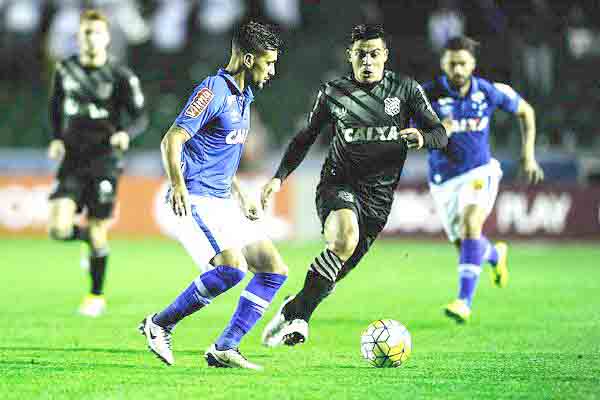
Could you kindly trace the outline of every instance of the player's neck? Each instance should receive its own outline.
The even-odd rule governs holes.
[[[232,77],[238,86],[241,91],[244,91],[245,87],[246,69],[241,67],[240,63],[232,57],[229,62],[227,66],[225,67],[225,71]]]
[[[463,86],[459,87],[454,86],[453,84],[449,82],[451,88],[458,92],[458,93],[460,97],[464,97],[469,93],[471,86],[471,79],[469,79]]]
[[[100,52],[92,56],[87,54],[81,53],[79,56],[79,60],[81,64],[85,67],[89,67],[98,68],[103,66],[107,63],[108,59],[108,52]]]

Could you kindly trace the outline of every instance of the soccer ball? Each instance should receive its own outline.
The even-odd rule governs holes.
[[[363,332],[361,336],[361,349],[362,357],[372,365],[379,368],[384,368],[399,367],[405,363],[410,356],[412,349],[412,343],[410,334],[405,326],[394,320],[387,319],[373,322]]]

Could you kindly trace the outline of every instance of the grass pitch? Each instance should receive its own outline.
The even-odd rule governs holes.
[[[201,356],[229,320],[245,282],[216,300],[209,307],[180,323],[173,337],[176,365],[168,368],[147,351],[144,339],[137,331],[137,324],[145,315],[168,304],[198,273],[181,246],[168,240],[113,241],[107,286],[109,313],[95,321],[81,317],[74,313],[88,286],[87,275],[78,268],[79,247],[41,239],[19,240],[2,239],[0,243],[1,264],[0,317],[0,399],[9,399],[323,399],[380,399],[403,398],[461,399],[587,399],[600,398],[600,249],[596,246],[515,244],[510,249],[511,280],[507,289],[492,289],[484,270],[475,301],[473,321],[467,326],[458,326],[442,316],[441,307],[454,297],[456,289],[456,250],[444,243],[430,243],[379,241],[362,263],[323,304],[312,319],[310,342],[296,348],[264,349],[260,344],[260,332],[285,295],[299,290],[309,261],[323,248],[319,243],[279,245],[291,269],[291,276],[262,321],[242,342],[242,351],[252,360],[267,367],[263,373],[225,369],[209,369]],[[359,357],[359,333],[373,320],[381,318],[397,319],[410,329],[415,347],[411,359],[400,369],[374,369]]]

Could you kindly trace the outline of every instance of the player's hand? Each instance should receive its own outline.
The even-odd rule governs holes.
[[[525,158],[521,160],[521,168],[523,173],[527,179],[529,183],[536,184],[541,182],[544,178],[544,172],[535,159],[531,158]]]
[[[122,151],[124,151],[128,150],[129,146],[130,138],[126,131],[119,131],[110,136],[110,145],[113,147]]]
[[[189,203],[189,195],[186,186],[172,186],[169,192],[169,196],[168,201],[172,208],[174,214],[181,217],[191,215],[191,209]]]
[[[246,218],[253,221],[260,219],[262,215],[262,211],[259,207],[256,201],[253,200],[246,197],[239,199],[242,210]]]
[[[48,149],[48,156],[50,159],[59,161],[64,157],[65,153],[65,146],[63,140],[59,139],[53,139],[50,143]]]
[[[274,194],[280,191],[281,187],[281,179],[273,178],[263,187],[261,195],[261,203],[264,211],[269,205]]]
[[[422,148],[424,144],[424,139],[422,133],[418,129],[412,128],[408,128],[400,131],[400,138],[406,142],[408,148],[411,149],[413,148],[418,149]]]
[[[452,118],[448,117],[445,117],[441,122],[444,127],[446,131],[447,136],[450,137],[453,133],[453,125]]]

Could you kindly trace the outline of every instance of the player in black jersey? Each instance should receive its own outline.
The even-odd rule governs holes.
[[[106,303],[102,293],[108,255],[107,231],[115,200],[118,178],[122,169],[123,153],[128,149],[130,140],[144,130],[147,123],[144,107],[144,98],[138,78],[128,69],[109,58],[108,47],[110,40],[108,21],[104,15],[95,10],[87,10],[82,14],[78,34],[80,54],[57,63],[50,105],[50,117],[53,137],[48,148],[49,158],[62,161],[57,174],[57,185],[50,198],[49,234],[51,238],[64,241],[79,240],[87,242],[90,248],[89,265],[92,283],[91,292],[85,299],[78,310],[84,315],[97,317],[105,311]],[[87,211],[88,224],[87,229],[74,223],[76,212]]]
[[[263,206],[267,205],[272,194],[278,191],[282,182],[301,162],[323,127],[333,127],[333,138],[322,169],[316,195],[316,206],[322,225],[326,248],[311,264],[302,289],[297,295],[288,299],[263,333],[263,344],[274,346],[282,343],[293,345],[305,341],[308,336],[308,321],[319,303],[333,290],[335,283],[347,275],[360,261],[385,225],[392,205],[394,190],[399,180],[409,148],[444,148],[447,143],[446,132],[417,81],[384,69],[388,54],[383,28],[372,25],[358,25],[353,29],[350,48],[346,51],[352,68],[352,74],[329,82],[321,87],[306,127],[293,138],[273,179],[264,187],[262,195]],[[408,128],[410,119],[414,119],[422,129]]]

